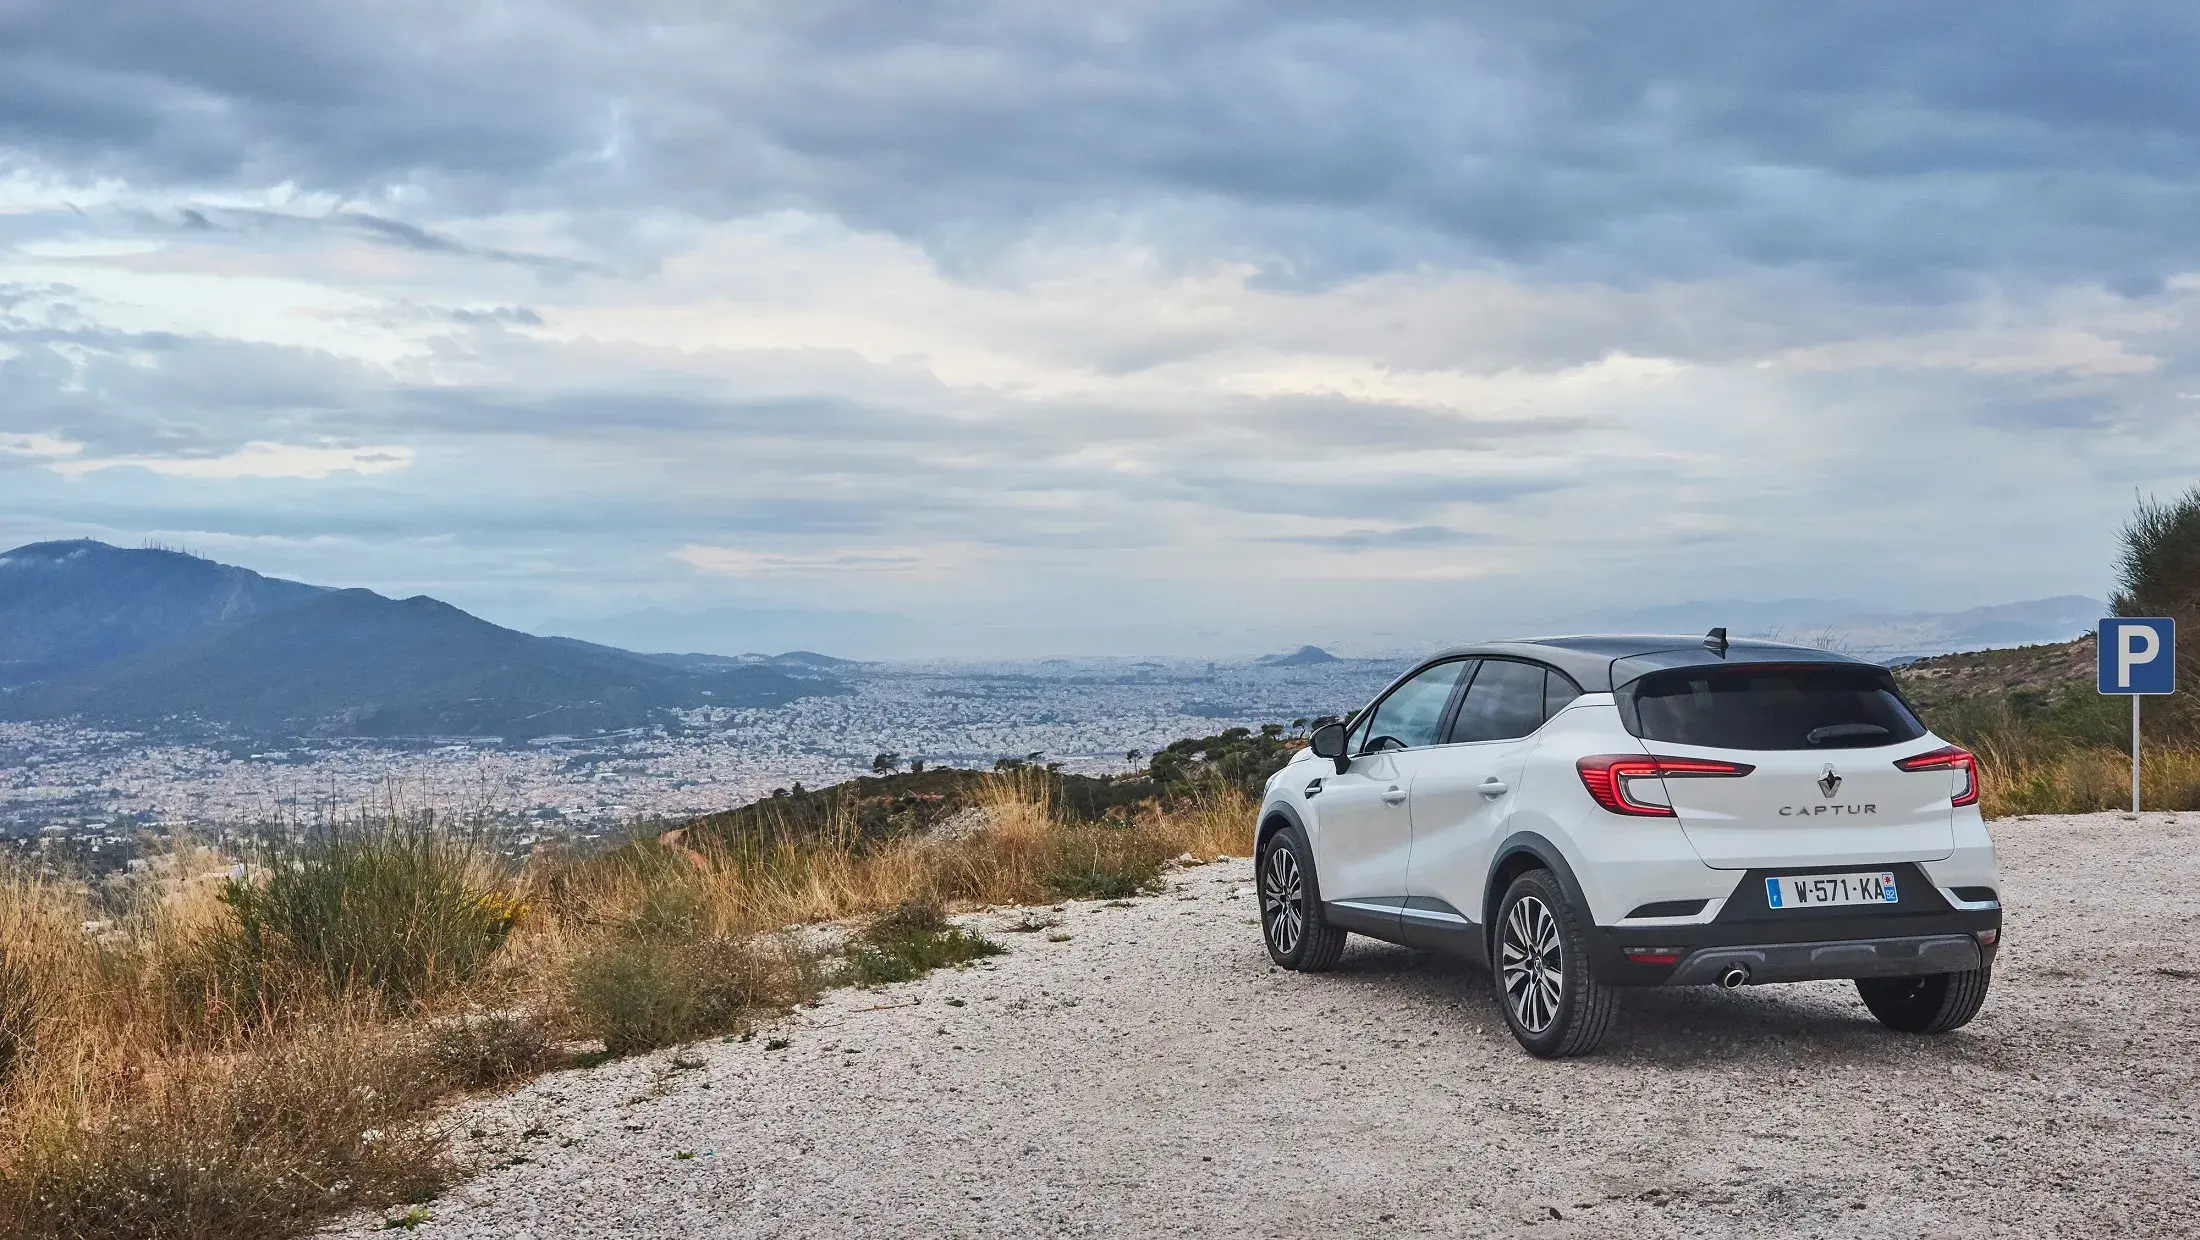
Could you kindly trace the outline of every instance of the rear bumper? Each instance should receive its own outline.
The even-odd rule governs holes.
[[[1745,970],[1748,983],[1926,975],[1979,969],[1991,955],[1972,933],[1809,943],[1791,943],[1701,948],[1684,957],[1662,984],[1672,986],[1712,984],[1736,965]]]
[[[1733,964],[1745,967],[1750,983],[1940,974],[1990,966],[1998,952],[2001,908],[1958,908],[1950,904],[1912,863],[1887,866],[1899,875],[1900,903],[1892,906],[1837,908],[1809,911],[1768,909],[1763,892],[1763,871],[1749,871],[1717,918],[1707,923],[1644,927],[1597,927],[1602,973],[1615,984],[1637,986],[1714,984]]]

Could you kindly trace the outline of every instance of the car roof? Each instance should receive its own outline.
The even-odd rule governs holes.
[[[1416,668],[1441,659],[1476,656],[1521,658],[1544,663],[1570,675],[1586,692],[1608,692],[1649,672],[1681,667],[1759,663],[1824,663],[1871,667],[1878,666],[1837,652],[1764,640],[1740,639],[1730,641],[1723,655],[1711,649],[1702,636],[1635,634],[1604,634],[1521,638],[1465,645],[1446,649],[1417,664]]]

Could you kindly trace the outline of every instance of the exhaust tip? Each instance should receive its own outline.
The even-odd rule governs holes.
[[[1735,964],[1722,971],[1717,980],[1717,984],[1723,989],[1730,990],[1738,989],[1747,983],[1750,975],[1748,968],[1740,964]]]

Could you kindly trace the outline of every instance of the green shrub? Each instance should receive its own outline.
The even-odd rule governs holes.
[[[788,940],[711,938],[696,941],[619,937],[603,943],[576,962],[570,974],[568,1000],[581,1031],[603,1040],[607,1054],[625,1055],[744,1029],[760,1013],[781,1011],[814,997],[819,985],[814,957]]]
[[[911,981],[934,969],[1000,954],[1005,950],[983,936],[948,924],[939,903],[931,901],[910,901],[875,917],[847,949],[836,980],[843,984],[867,986]]]
[[[1201,783],[1216,781],[1257,797],[1269,777],[1284,766],[1305,742],[1285,735],[1282,725],[1264,725],[1258,732],[1242,727],[1229,728],[1213,736],[1181,739],[1154,753],[1148,763],[1149,778],[1167,794],[1174,795]]]
[[[362,989],[395,1006],[407,1005],[478,978],[519,917],[521,908],[492,881],[487,855],[469,841],[426,822],[383,821],[346,824],[312,833],[300,841],[273,838],[260,849],[258,878],[230,882],[222,898],[235,910],[240,934],[233,947],[243,960],[225,965],[238,983],[257,988],[267,985],[271,969],[287,965],[337,991]]]
[[[1161,872],[1174,853],[1164,841],[1128,826],[1095,824],[1068,829],[1053,846],[1042,878],[1049,891],[1058,899],[1125,899],[1157,891],[1162,883]]]

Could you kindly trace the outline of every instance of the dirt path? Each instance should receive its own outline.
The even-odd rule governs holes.
[[[1177,871],[1170,893],[1125,907],[1070,906],[1054,932],[997,933],[1012,951],[992,963],[877,992],[838,992],[770,1037],[695,1047],[685,1069],[669,1054],[553,1076],[466,1113],[481,1137],[461,1143],[490,1170],[438,1203],[417,1235],[461,1237],[1280,1236],[2200,1236],[2200,947],[2200,814],[2130,823],[2112,815],[1997,823],[2009,908],[2001,967],[1985,1013],[1965,1031],[1933,1041],[1883,1033],[1843,984],[1631,993],[1607,1049],[1588,1061],[1530,1060],[1504,1031],[1478,972],[1358,938],[1336,973],[1308,978],[1272,970],[1261,950],[1245,862]]]

